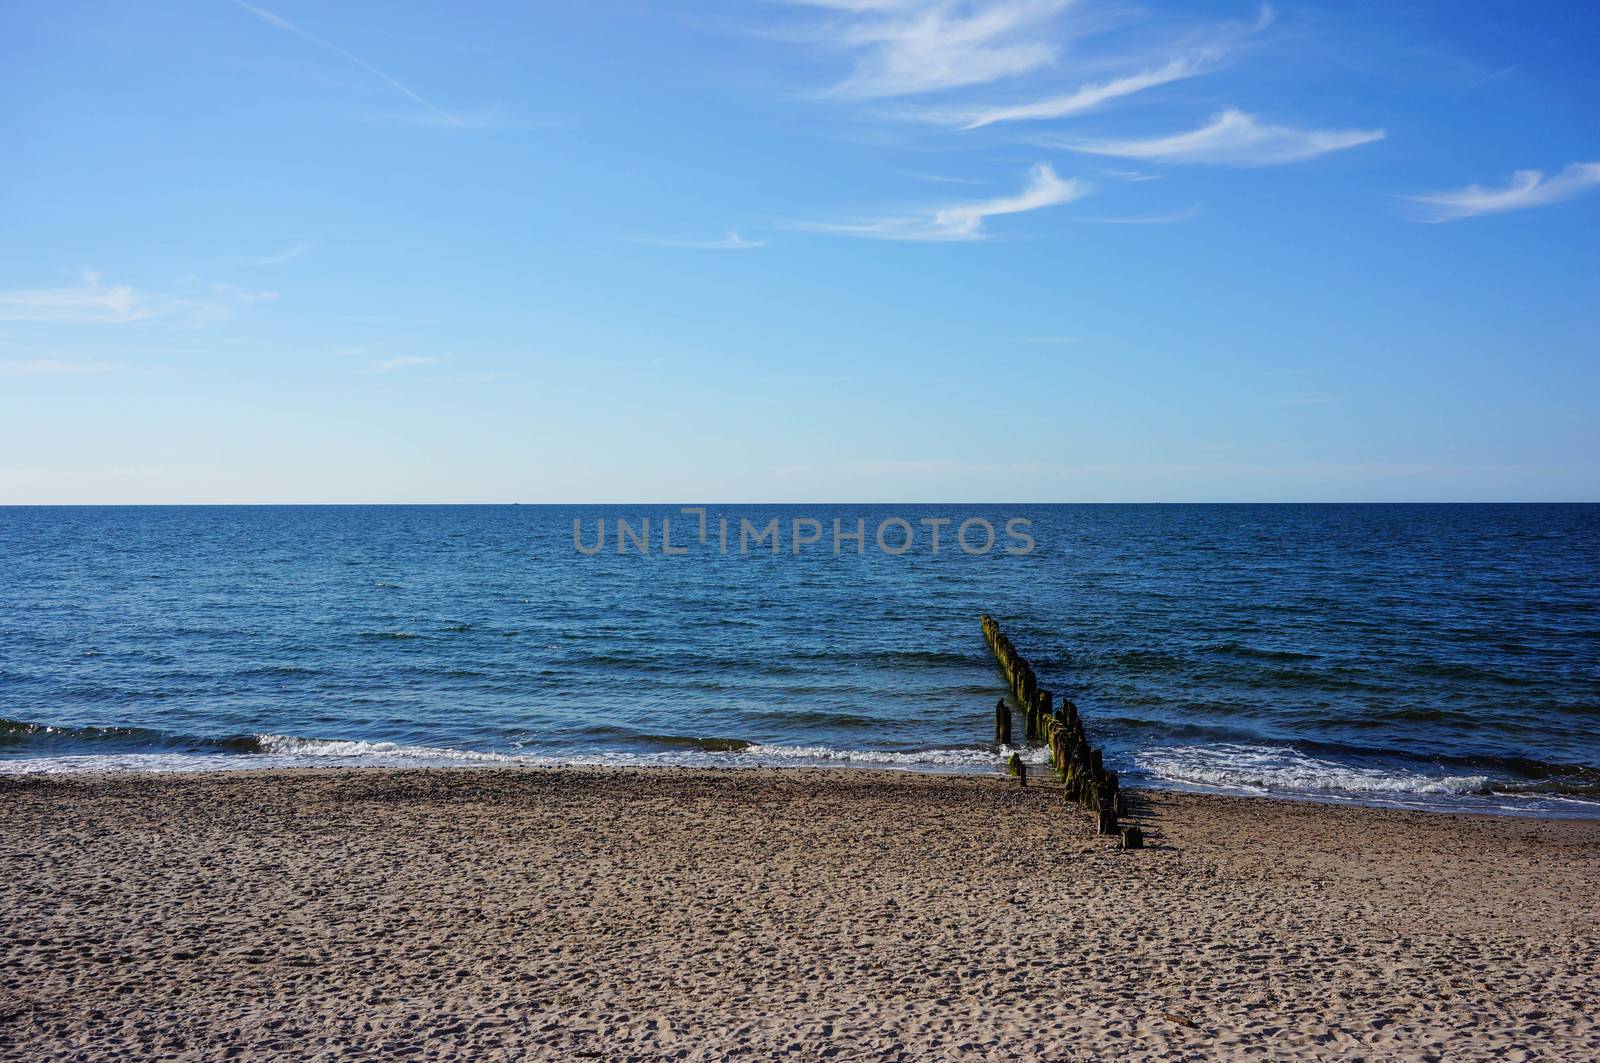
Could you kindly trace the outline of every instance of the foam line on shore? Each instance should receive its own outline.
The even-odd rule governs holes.
[[[133,738],[152,742],[145,747],[76,752],[46,744],[31,755],[0,756],[0,776],[99,773],[185,773],[332,767],[419,767],[436,768],[606,766],[671,767],[835,767],[937,773],[1002,773],[1010,753],[1018,751],[1031,766],[1047,763],[1044,747],[958,746],[923,749],[857,749],[817,744],[756,743],[733,739],[649,736],[674,748],[650,750],[473,750],[440,745],[267,734],[212,738],[175,737],[140,731]],[[1592,785],[1510,777],[1442,765],[1430,772],[1380,758],[1328,759],[1290,747],[1242,742],[1161,746],[1133,753],[1127,763],[1133,783],[1156,787],[1432,809],[1600,817]],[[129,737],[123,728],[62,728],[14,724],[15,737],[97,736],[95,742]]]
[[[751,743],[728,749],[721,740],[701,740],[691,748],[646,752],[507,753],[380,741],[310,738],[265,734],[254,737],[255,752],[238,754],[165,751],[44,755],[0,760],[0,774],[54,774],[100,772],[187,772],[249,770],[319,766],[505,767],[602,766],[606,765],[727,767],[847,765],[933,771],[999,771],[1013,750],[1008,747],[979,747],[902,750],[845,749],[819,745],[797,746]],[[1040,750],[1021,750],[1024,756],[1039,762]]]
[[[1158,779],[1262,793],[1463,795],[1488,793],[1492,779],[1482,774],[1430,774],[1399,769],[1361,766],[1320,759],[1291,748],[1240,744],[1224,744],[1201,746],[1166,746],[1135,753],[1134,760],[1141,770]]]

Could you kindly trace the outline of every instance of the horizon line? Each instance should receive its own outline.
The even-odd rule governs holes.
[[[43,508],[432,508],[452,507],[465,508],[511,507],[555,508],[586,507],[688,507],[921,506],[1008,506],[1233,505],[1274,506],[1286,505],[1349,506],[1406,505],[1600,505],[1600,499],[1293,499],[1271,500],[1225,499],[1193,500],[1130,499],[1122,500],[1036,501],[727,501],[695,503],[639,501],[619,502],[562,501],[558,502],[116,502],[0,502],[0,509]]]

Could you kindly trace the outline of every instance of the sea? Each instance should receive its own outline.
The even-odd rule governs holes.
[[[981,635],[980,615],[993,614],[1048,688],[1076,703],[1089,733],[1127,784],[1455,811],[1600,817],[1600,506],[1594,505],[1022,505],[460,506],[0,507],[0,773],[165,772],[297,767],[601,765],[820,766],[931,772],[997,773],[1010,750],[994,743],[994,707],[1006,688]]]

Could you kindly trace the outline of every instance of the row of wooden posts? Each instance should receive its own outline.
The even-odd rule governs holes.
[[[1040,687],[1036,672],[987,613],[981,619],[984,635],[1000,666],[1024,719],[1024,743],[1045,745],[1049,751],[1051,765],[1061,781],[1067,798],[1095,815],[1098,834],[1118,836],[1124,848],[1140,848],[1144,842],[1139,826],[1119,826],[1119,818],[1126,814],[1125,801],[1115,773],[1103,767],[1101,750],[1090,745],[1075,704],[1063,695],[1058,704],[1051,691]],[[1012,746],[1012,715],[1003,696],[995,707],[996,743]],[[1026,786],[1026,765],[1019,752],[1012,752],[1008,770]]]

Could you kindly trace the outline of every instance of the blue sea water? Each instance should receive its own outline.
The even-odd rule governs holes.
[[[1425,807],[1600,816],[1600,506],[1590,505],[711,506],[708,543],[678,507],[0,507],[0,772],[204,769],[295,765],[577,763],[861,765],[926,770],[996,771],[1005,752],[993,744],[993,705],[1005,688],[979,632],[979,614],[994,614],[1049,687],[1075,701],[1109,763],[1138,783]],[[953,541],[956,523],[985,518],[1000,535],[989,553],[965,554]],[[783,549],[738,551],[738,520],[758,526],[779,519]],[[616,553],[617,518],[652,521],[651,553]],[[881,552],[873,529],[899,516],[918,536],[904,555]],[[865,554],[832,546],[832,520],[866,522]],[[1005,553],[1007,519],[1030,520],[1031,553]],[[823,539],[792,553],[792,519],[817,519]],[[573,547],[573,520],[591,548],[600,518],[608,522],[607,549],[588,557]],[[950,518],[936,555],[924,519]],[[663,516],[686,554],[662,555]],[[733,519],[729,553],[718,550],[717,517]]]

